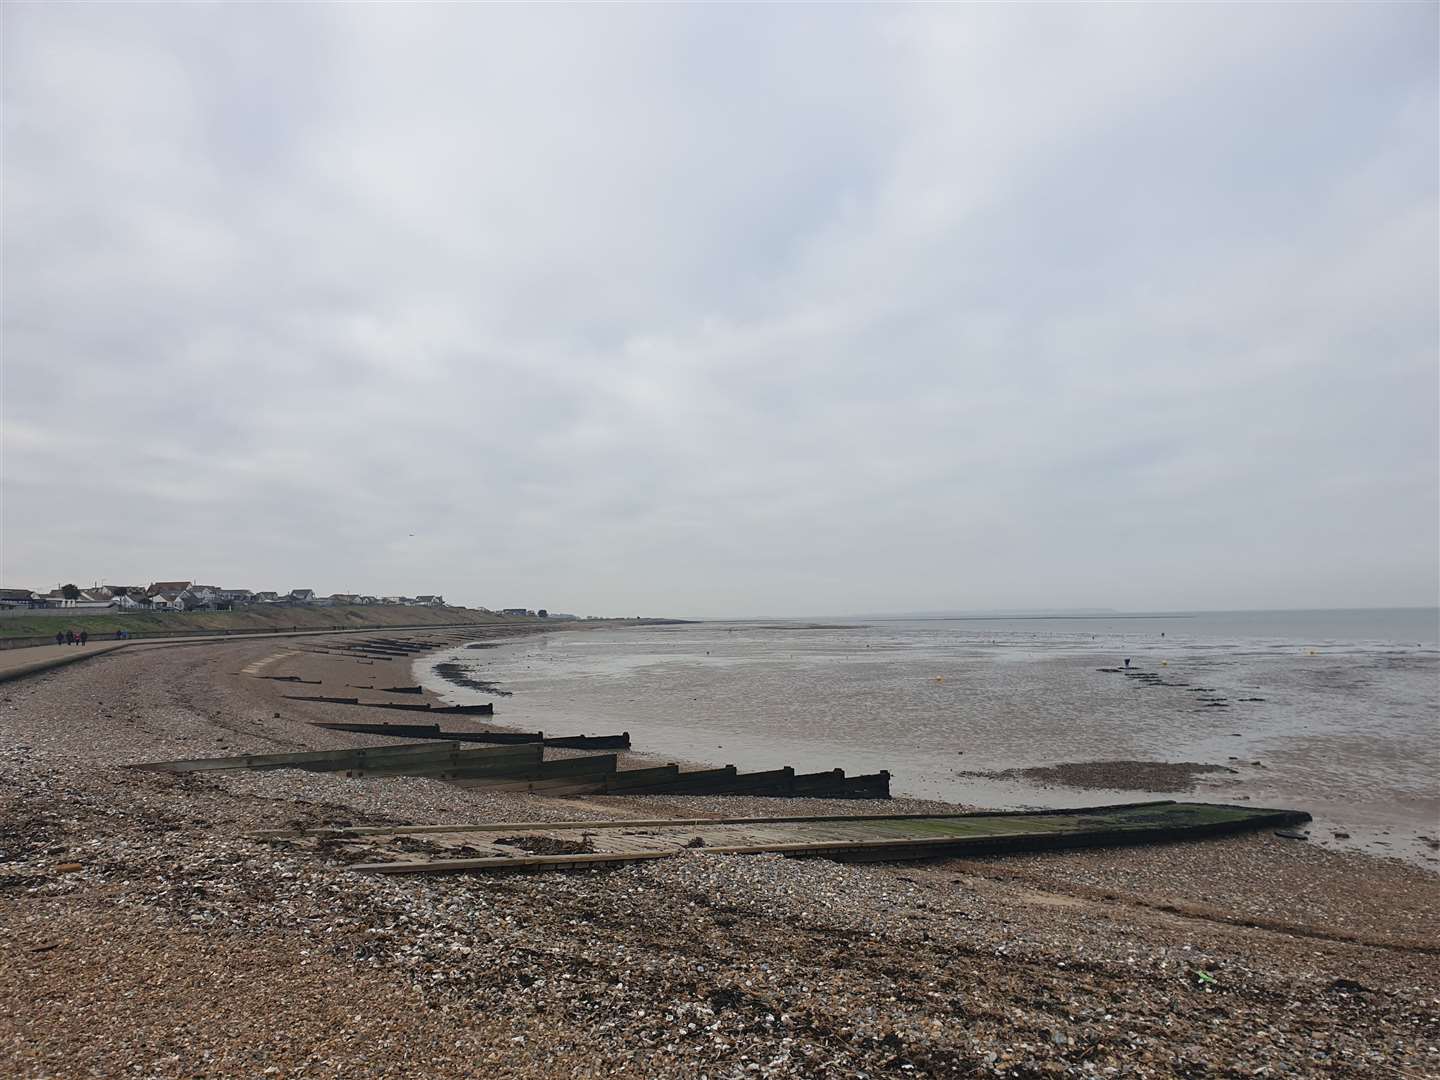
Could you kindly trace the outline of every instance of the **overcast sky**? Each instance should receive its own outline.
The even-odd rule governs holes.
[[[3,585],[190,579],[249,589],[445,593],[450,600],[612,614],[734,615],[1005,607],[1231,608],[1436,604],[1440,553],[1440,384],[1437,380],[1437,7],[1432,4],[1272,6],[237,6],[6,3],[4,11]]]

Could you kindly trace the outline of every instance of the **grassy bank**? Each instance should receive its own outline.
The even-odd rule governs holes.
[[[48,615],[17,615],[0,618],[0,638],[45,637],[67,629],[86,630],[92,635],[111,635],[122,628],[143,635],[205,631],[260,631],[401,626],[439,626],[493,622],[527,622],[539,620],[509,618],[470,609],[397,606],[247,608],[235,611],[125,614],[78,612],[72,616]]]

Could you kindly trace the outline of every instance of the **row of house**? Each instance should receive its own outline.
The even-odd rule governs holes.
[[[334,594],[319,597],[313,589],[295,589],[286,593],[225,588],[186,581],[153,582],[149,586],[97,585],[83,590],[69,584],[44,593],[26,589],[0,589],[0,608],[54,608],[135,611],[227,610],[252,605],[320,607],[337,606],[389,605],[447,607],[442,595],[428,594],[412,597],[400,595],[381,597],[357,594]]]

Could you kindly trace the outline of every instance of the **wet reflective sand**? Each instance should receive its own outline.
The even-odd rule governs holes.
[[[1085,805],[1144,793],[1048,787],[958,774],[1067,762],[1123,759],[1210,762],[1237,770],[1201,777],[1195,790],[1200,797],[1304,808],[1315,814],[1314,841],[1440,866],[1440,744],[1440,654],[1428,612],[1270,617],[876,622],[842,628],[790,628],[775,624],[713,624],[565,632],[482,651],[456,650],[455,659],[514,695],[497,700],[497,723],[556,734],[629,730],[639,751],[665,758],[760,769],[787,763],[801,770],[892,771],[894,793],[996,807]],[[437,680],[433,658],[416,664],[416,675],[457,702],[494,699]],[[1123,659],[1160,681],[1125,677]]]

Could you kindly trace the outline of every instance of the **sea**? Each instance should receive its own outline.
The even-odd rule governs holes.
[[[454,703],[495,701],[497,724],[552,734],[629,732],[639,753],[696,765],[892,773],[892,794],[994,808],[1078,806],[1143,798],[1192,798],[1304,809],[1314,815],[1309,842],[1398,858],[1440,873],[1440,608],[755,620],[561,630],[488,648],[459,648],[416,661],[416,678]],[[1115,760],[1194,762],[1223,766],[1184,795],[1076,788],[976,775],[1062,763]],[[453,686],[433,670],[446,660],[459,662],[478,679],[496,685],[494,694]]]

